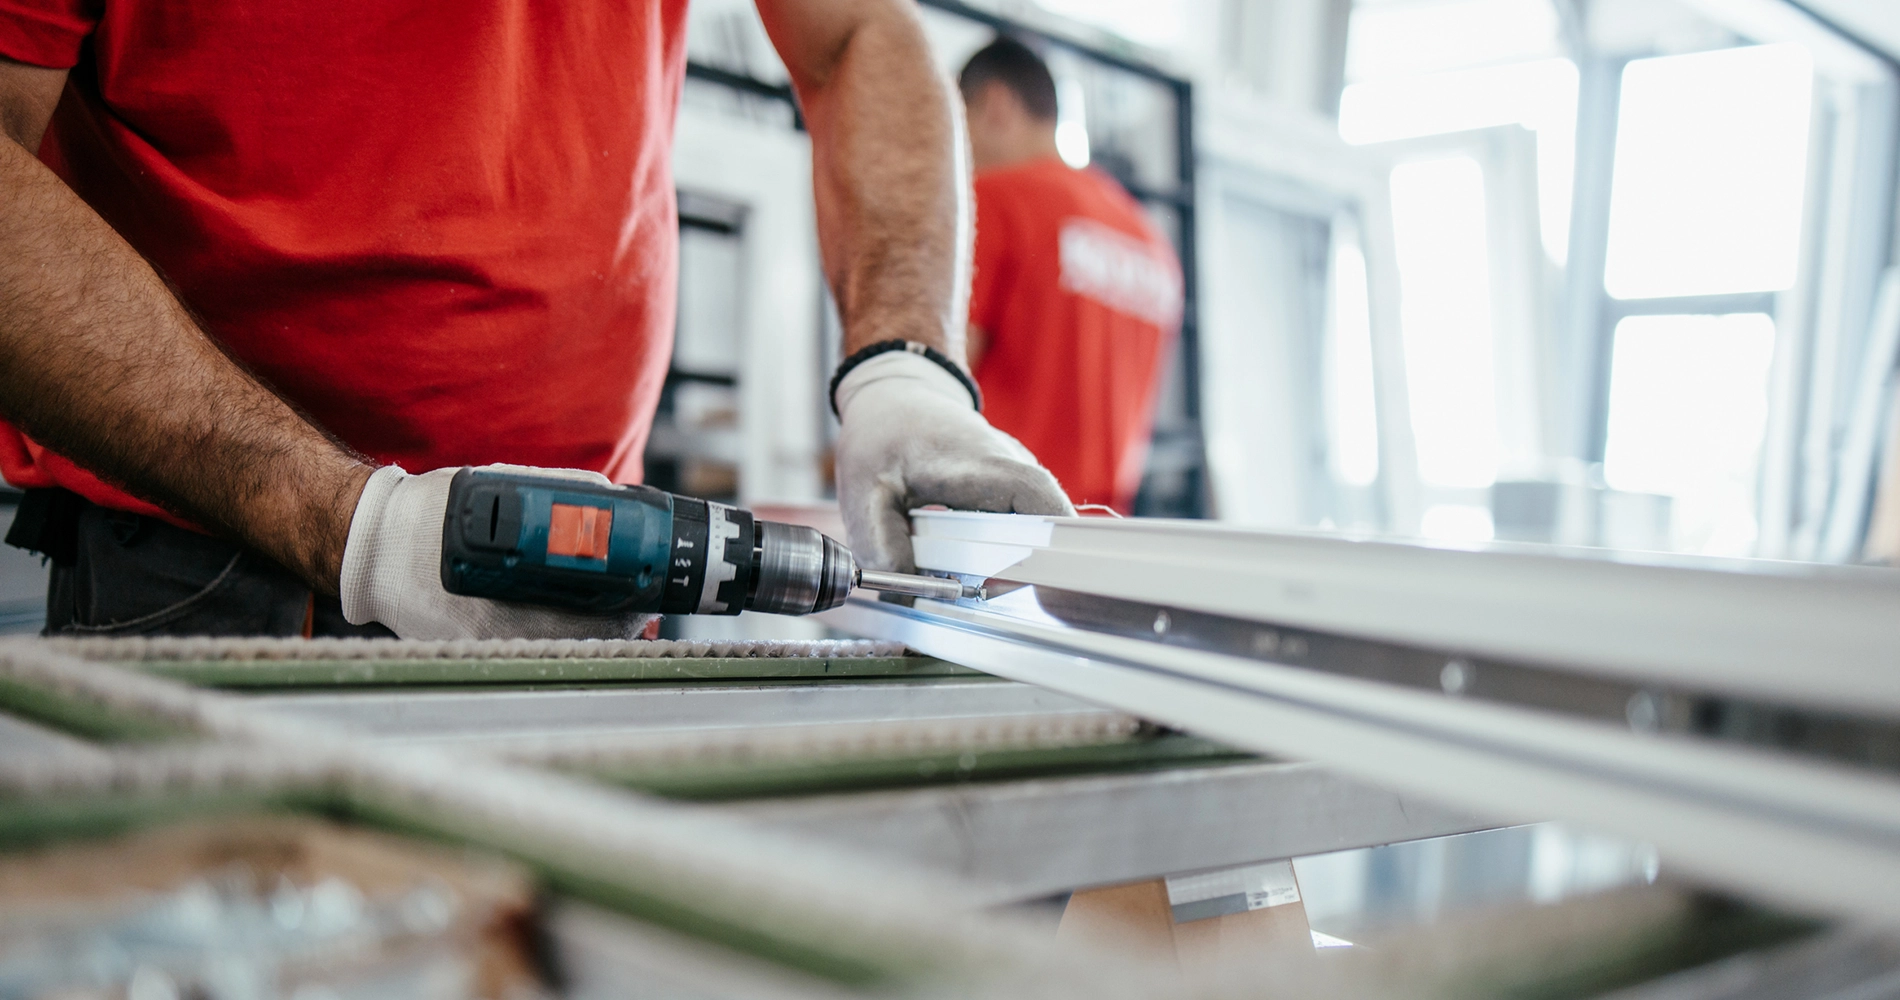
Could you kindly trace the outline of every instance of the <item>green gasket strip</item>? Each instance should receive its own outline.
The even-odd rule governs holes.
[[[0,675],[0,709],[17,716],[46,724],[80,737],[110,742],[155,742],[195,735],[190,727],[114,708],[91,699],[69,696],[49,687],[29,684]]]
[[[987,676],[981,672],[929,657],[664,657],[505,659],[278,660],[154,660],[123,664],[145,672],[191,684],[224,688],[269,688],[331,686],[609,683],[754,680],[907,678]]]
[[[0,852],[30,849],[62,842],[115,836],[173,822],[219,816],[279,812],[323,813],[336,807],[336,793],[315,788],[294,790],[170,791],[160,794],[126,794],[92,793],[0,798]]]
[[[552,891],[847,985],[861,988],[891,985],[946,971],[945,963],[925,954],[895,955],[811,926],[793,926],[751,919],[730,902],[720,906],[692,893],[667,893],[641,884],[636,874],[618,870],[616,861],[558,849],[512,830],[488,829],[482,824],[452,820],[373,793],[350,797],[341,816],[383,830],[496,851],[532,869]]]
[[[921,753],[836,756],[817,759],[734,759],[714,762],[649,765],[588,764],[574,769],[596,778],[669,798],[700,801],[815,794],[930,785],[1227,764],[1256,758],[1215,742],[1173,734],[1063,746],[1001,746],[972,750],[944,749]]]

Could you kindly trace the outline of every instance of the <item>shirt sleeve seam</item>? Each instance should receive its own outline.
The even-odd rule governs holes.
[[[0,56],[43,68],[69,69],[76,63],[80,45],[89,34],[90,30],[75,31],[73,20],[23,6],[10,0],[0,0]],[[16,30],[6,30],[9,20]]]

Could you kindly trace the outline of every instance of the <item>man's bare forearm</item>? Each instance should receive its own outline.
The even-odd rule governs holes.
[[[926,342],[962,360],[972,227],[968,172],[960,106],[935,70],[922,29],[906,3],[883,0],[795,0],[790,4],[762,1],[759,6],[792,74],[812,137],[817,220],[828,279],[841,311],[847,353],[877,340],[900,338]]]
[[[335,593],[351,514],[371,468],[304,419],[217,349],[146,261],[18,142],[0,136],[0,412],[36,439],[99,475],[194,522],[259,549],[325,592]]]

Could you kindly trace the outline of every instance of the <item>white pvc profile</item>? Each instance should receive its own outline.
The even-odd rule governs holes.
[[[1658,684],[1866,714],[1900,712],[1900,573],[1884,569],[1500,545],[1464,548],[1241,529],[1203,522],[1051,518],[938,511],[913,511],[914,546],[920,567],[1435,649],[1581,670],[1640,684]]]

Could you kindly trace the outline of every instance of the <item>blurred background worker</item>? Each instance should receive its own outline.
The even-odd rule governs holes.
[[[1057,153],[1057,91],[1049,68],[1035,52],[1017,40],[1001,37],[971,56],[960,74],[974,164],[977,219],[974,286],[970,306],[969,356],[991,423],[1020,440],[1053,472],[1076,504],[1105,504],[1130,513],[1142,477],[1161,366],[1180,323],[1183,281],[1175,254],[1132,197],[1101,171],[1070,168]]]

